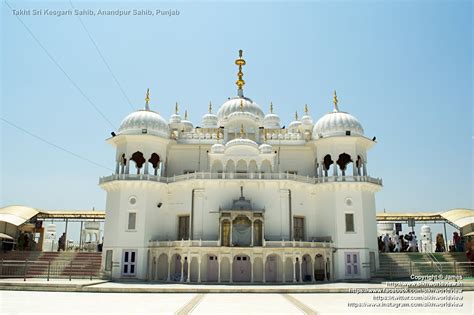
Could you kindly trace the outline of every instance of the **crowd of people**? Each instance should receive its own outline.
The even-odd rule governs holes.
[[[395,235],[391,236],[387,233],[378,237],[378,246],[379,252],[415,252],[419,251],[418,248],[418,243],[417,238],[415,232],[410,232],[404,235],[398,233],[397,231]]]

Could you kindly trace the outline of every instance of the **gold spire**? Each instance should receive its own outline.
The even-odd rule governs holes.
[[[271,101],[270,104],[270,113],[273,114],[273,105]]]
[[[208,110],[209,110],[209,114],[213,113],[212,112],[212,104],[210,100]]]
[[[241,124],[240,133],[240,138],[243,138],[244,134],[244,129],[243,124]]]
[[[338,100],[336,90],[334,90],[333,102],[334,104],[334,111],[339,112],[338,104]]]
[[[297,122],[298,118],[298,113],[299,112],[295,111],[295,119]]]
[[[184,119],[187,120],[188,118],[188,114],[187,110],[185,110]]]
[[[308,105],[306,103],[305,106],[304,111],[306,115],[308,115],[309,111]]]
[[[149,95],[150,95],[149,92],[149,88],[147,88],[146,96],[145,101],[146,101],[145,104],[145,108],[146,110],[150,110],[149,103],[150,98]]]
[[[176,102],[175,107],[175,114],[178,114],[179,110],[178,102]]]
[[[242,50],[239,50],[239,58],[235,60],[235,64],[239,67],[239,70],[237,74],[238,75],[238,79],[236,82],[236,83],[238,87],[238,96],[242,97],[243,95],[243,87],[245,84],[245,80],[244,82],[243,77],[242,66],[246,64],[245,60],[242,58],[243,52]]]
[[[241,100],[240,103],[240,111],[243,112],[244,110],[243,100]]]

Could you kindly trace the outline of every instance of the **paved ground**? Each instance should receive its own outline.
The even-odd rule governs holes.
[[[474,292],[462,292],[463,302],[463,307],[457,308],[391,308],[386,307],[372,308],[352,308],[347,305],[352,302],[373,302],[372,294],[261,294],[246,294],[232,293],[210,294],[170,293],[92,293],[55,292],[0,291],[0,315],[18,314],[148,314],[244,314],[248,315],[255,314],[366,314],[439,314],[454,313],[459,315],[473,314]]]

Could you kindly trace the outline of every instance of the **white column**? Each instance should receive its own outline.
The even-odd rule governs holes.
[[[292,260],[293,278],[293,283],[297,282],[296,281],[296,260],[293,256]]]
[[[251,246],[254,246],[254,222],[252,219],[251,224]]]
[[[125,174],[129,174],[129,169],[130,159],[127,159],[126,161],[125,170]]]
[[[116,160],[116,166],[115,173],[118,174],[119,174],[120,165],[118,160],[117,162]]]
[[[181,261],[181,271],[180,278],[180,282],[183,282],[184,278],[184,260],[181,256],[180,263]]]
[[[323,281],[327,281],[327,277],[326,262],[326,255],[323,255],[324,263],[324,277]]]
[[[250,260],[251,265],[250,270],[251,279],[251,283],[255,282],[254,281],[254,275],[253,271],[254,263],[254,259],[252,256]]]
[[[199,257],[198,260],[198,280],[197,280],[199,284],[201,281],[201,257]]]
[[[287,257],[283,256],[283,281],[281,282],[285,283],[286,281],[286,258]]]
[[[233,246],[233,219],[231,216],[230,225],[230,237],[229,235],[230,241],[230,246]]]
[[[220,257],[217,257],[218,263],[217,268],[218,278],[217,280],[219,284],[221,281],[220,269],[221,259]]]
[[[189,284],[190,280],[190,276],[191,264],[192,257],[189,257],[189,255],[187,260],[188,264],[187,273],[187,278],[186,282],[188,282]]]
[[[337,163],[334,162],[333,165],[333,176],[338,176],[338,167]]]
[[[262,262],[263,260],[263,264],[262,269],[263,270],[262,279],[263,283],[266,283],[266,268],[265,270],[266,265],[266,261],[267,257],[265,256],[264,255]]]
[[[302,273],[302,260],[300,257],[299,262],[299,282],[301,283],[303,282]]]
[[[363,169],[363,176],[367,176],[367,169],[365,161],[362,165]]]
[[[310,272],[311,278],[311,282],[315,282],[314,273],[314,260],[311,256],[311,274]]]
[[[233,283],[233,257],[232,255],[230,262],[230,271],[229,282],[232,283]]]
[[[145,161],[144,172],[145,176],[146,175],[148,174],[148,163],[149,162]]]

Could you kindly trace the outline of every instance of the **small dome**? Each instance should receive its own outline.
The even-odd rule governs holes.
[[[322,137],[333,136],[345,136],[347,131],[350,131],[350,135],[363,135],[364,131],[362,126],[360,122],[353,116],[348,113],[334,110],[336,111],[327,114],[318,120],[314,127],[313,132],[313,137],[317,137],[322,136]]]
[[[280,129],[281,124],[280,117],[276,114],[270,113],[264,116],[263,125],[265,129]]]
[[[264,143],[259,146],[259,149],[260,153],[267,154],[272,153],[272,146],[268,144]]]
[[[224,153],[225,147],[223,144],[217,143],[211,146],[211,153]]]
[[[253,115],[261,120],[264,118],[264,114],[259,105],[254,102],[250,99],[245,97],[234,97],[225,102],[219,109],[217,113],[218,120],[221,122],[227,118],[231,114],[235,112],[241,112],[239,111],[247,112]],[[241,108],[241,102],[242,104],[242,111]]]
[[[217,128],[218,126],[218,118],[215,114],[209,113],[207,114],[205,114],[202,118],[202,127],[205,128]]]
[[[293,121],[289,124],[288,129],[292,131],[297,131],[302,124],[302,122],[298,120],[294,120],[296,121]]]
[[[176,113],[174,114],[170,117],[169,122],[171,124],[177,124],[181,123],[182,118],[181,117],[179,114]]]
[[[226,143],[225,147],[228,148],[234,146],[241,145],[250,146],[256,148],[258,148],[258,146],[256,142],[252,140],[243,138],[236,138]]]
[[[313,121],[312,117],[308,115],[304,115],[301,119],[301,122],[303,126],[311,126],[313,125]]]
[[[170,132],[168,124],[158,113],[150,110],[139,110],[130,114],[124,118],[118,130],[118,134],[142,134],[143,129],[146,129],[148,134],[150,134],[168,138]]]
[[[193,130],[194,127],[192,122],[188,120],[182,120],[181,122],[183,126],[183,128],[185,132],[189,132],[189,131]]]

